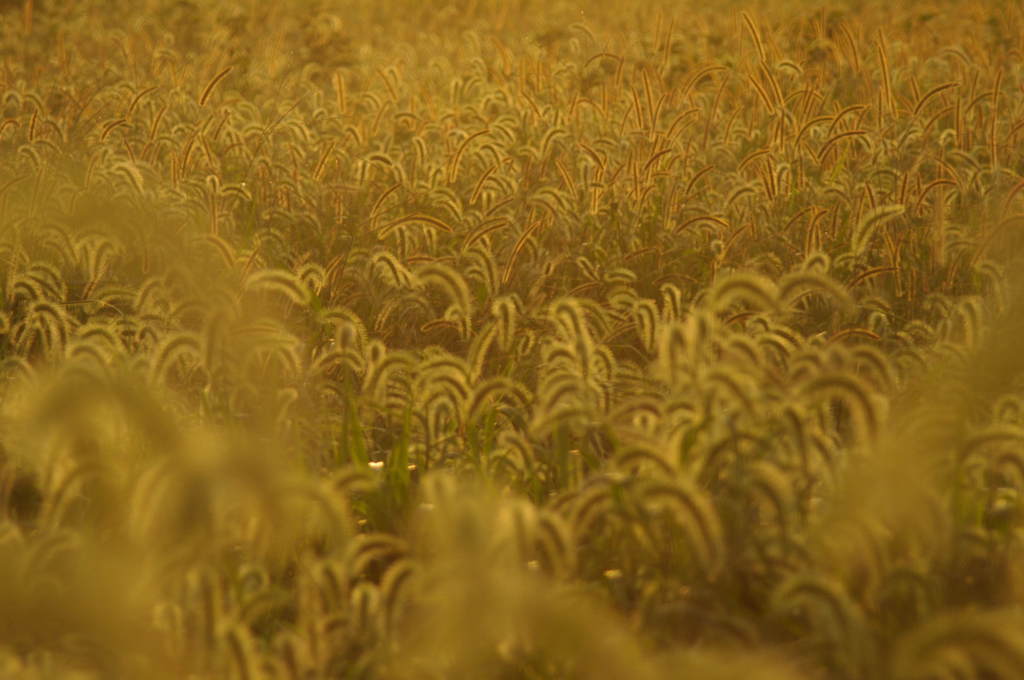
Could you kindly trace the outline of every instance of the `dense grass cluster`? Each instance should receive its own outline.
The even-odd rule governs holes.
[[[1024,677],[1024,287],[1017,273],[1024,223],[1024,15],[1014,3],[949,1],[728,4],[540,0],[81,1],[0,2],[0,675],[30,678],[586,678],[911,679]]]

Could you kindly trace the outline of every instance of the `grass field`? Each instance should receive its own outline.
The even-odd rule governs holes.
[[[2,678],[462,679],[1021,679],[1024,675],[1024,285],[1019,268],[1024,220],[1024,13],[1016,3],[974,0],[717,3],[505,0],[225,0],[6,0],[0,3],[0,670]]]

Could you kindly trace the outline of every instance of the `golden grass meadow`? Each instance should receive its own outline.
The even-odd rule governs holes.
[[[1024,679],[1024,135],[1024,13],[1018,3],[987,1],[570,2],[563,0],[223,0],[4,0],[0,13],[0,678],[282,679],[896,680]]]

